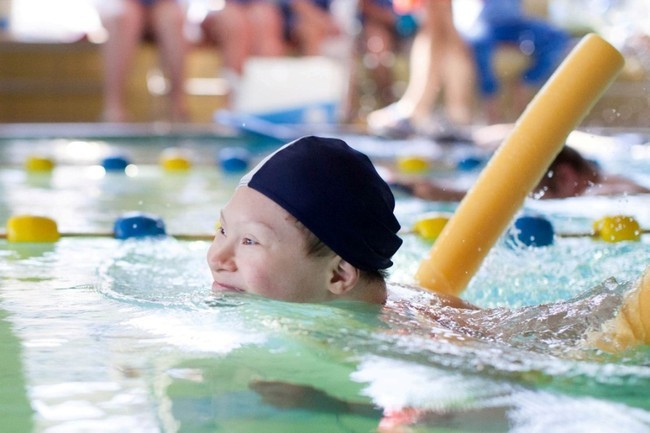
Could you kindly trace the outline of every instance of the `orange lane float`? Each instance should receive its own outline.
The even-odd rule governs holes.
[[[615,48],[598,35],[590,34],[583,38],[567,57],[521,115],[512,131],[492,157],[472,188],[461,202],[458,208],[443,230],[427,256],[419,265],[415,278],[421,286],[433,291],[457,295],[463,291],[480,266],[486,255],[507,227],[529,193],[539,181],[550,164],[561,149],[570,132],[578,125],[624,66],[624,58]]]

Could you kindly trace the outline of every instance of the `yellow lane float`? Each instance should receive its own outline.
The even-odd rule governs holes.
[[[438,238],[444,227],[450,219],[450,215],[436,214],[437,215],[432,215],[421,218],[416,221],[413,226],[413,232],[424,239],[430,241],[434,241]]]
[[[430,163],[425,159],[420,157],[408,156],[403,156],[396,159],[396,163],[398,170],[402,173],[413,174],[427,172],[430,168]]]
[[[594,222],[593,227],[595,237],[607,242],[634,241],[639,241],[641,237],[642,231],[638,222],[633,217],[621,215],[616,215],[614,216],[606,216]]]
[[[6,226],[6,233],[0,233],[0,239],[5,238],[10,242],[51,243],[56,242],[62,237],[112,237],[118,239],[163,237],[167,235],[164,222],[159,216],[138,212],[128,212],[116,219],[113,228],[113,232],[70,232],[60,233],[56,222],[49,217],[29,215],[19,215],[10,217]],[[192,241],[205,240],[209,241],[214,238],[214,234],[173,234],[174,239]]]
[[[26,171],[31,172],[51,172],[55,165],[52,159],[47,157],[39,156],[29,156],[25,161],[24,167]]]
[[[192,166],[191,160],[187,152],[182,149],[176,148],[167,148],[161,153],[160,160],[160,165],[164,170],[172,172],[180,172],[189,170]]]
[[[6,237],[9,242],[22,242],[49,243],[59,241],[60,235],[56,222],[48,217],[28,215],[19,215],[8,218],[6,230],[7,228]]]

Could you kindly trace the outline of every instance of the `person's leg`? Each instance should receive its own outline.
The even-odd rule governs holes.
[[[171,119],[175,121],[183,121],[187,120],[186,96],[184,87],[185,83],[185,70],[188,45],[184,33],[184,13],[180,5],[174,0],[157,0],[151,8],[151,23],[159,46],[160,58],[163,69],[170,80],[170,85]]]
[[[368,117],[368,128],[378,130],[392,123],[398,124],[403,118],[419,129],[435,131],[435,125],[430,125],[431,117],[441,91],[444,86],[446,113],[452,123],[467,124],[471,122],[474,87],[474,66],[469,49],[460,36],[453,22],[452,4],[450,0],[427,0],[425,4],[426,17],[414,41],[410,57],[410,67],[409,82],[405,92],[398,102],[384,109],[373,112]]]
[[[364,66],[368,69],[375,85],[378,102],[383,106],[394,102],[393,85],[394,81],[393,72],[393,68],[396,46],[396,36],[394,30],[386,24],[374,19],[365,19],[363,26],[363,48],[361,52]]]
[[[311,0],[294,0],[291,5],[292,18],[290,20],[290,38],[297,46],[301,55],[308,56],[317,56],[323,54],[323,44],[327,38],[339,35],[340,31],[329,10],[322,7]]]
[[[436,41],[440,47],[439,54],[432,52],[432,58],[439,58],[439,65],[442,84],[444,91],[445,111],[448,118],[455,125],[467,125],[471,122],[475,88],[475,69],[470,50],[468,46],[460,35],[454,23],[453,18],[452,1],[429,1],[434,9],[428,15],[436,17],[434,25],[442,31],[436,33]],[[433,57],[435,53],[438,57]]]
[[[109,35],[108,40],[102,45],[102,51],[104,66],[103,105],[102,120],[110,122],[123,122],[127,120],[126,99],[126,86],[128,74],[137,48],[142,35],[145,22],[145,12],[143,7],[137,0],[122,0],[119,5],[112,8],[108,8],[102,16],[102,22]]]
[[[409,63],[409,80],[406,90],[398,104],[410,119],[428,117],[431,113],[439,94],[441,86],[441,77],[439,67],[440,56],[439,34],[436,34],[437,30],[429,15],[430,11],[413,41]],[[428,4],[438,3],[437,0],[430,0]]]
[[[414,39],[409,56],[409,74],[407,87],[404,93],[397,102],[375,111],[369,113],[366,120],[368,129],[371,133],[398,137],[407,136],[414,132],[414,124],[417,110],[423,110],[425,116],[430,113],[426,109],[427,101],[437,98],[440,84],[439,76],[435,74],[435,70],[429,64],[433,61],[430,57],[432,43],[428,28],[421,27]]]
[[[263,1],[255,1],[246,6],[246,14],[251,32],[251,55],[271,57],[282,56],[286,54],[286,46],[283,33],[283,18],[280,10],[276,4]]]
[[[251,52],[252,40],[251,30],[246,15],[244,5],[232,0],[227,0],[225,4],[224,8],[218,11],[212,12],[206,17],[202,24],[202,28],[208,39],[219,47],[223,61],[223,68],[233,74],[241,76],[245,62]]]

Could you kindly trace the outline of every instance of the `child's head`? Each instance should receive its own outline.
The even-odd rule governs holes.
[[[599,181],[600,175],[598,168],[592,163],[584,158],[578,151],[568,146],[564,146],[558,154],[535,189],[534,193],[541,198],[545,199],[562,198],[572,197],[582,195],[590,186]]]
[[[381,302],[386,295],[382,272],[392,265],[391,258],[402,243],[397,234],[400,227],[393,213],[394,199],[389,187],[378,174],[370,160],[341,140],[316,137],[304,137],[286,145],[268,157],[242,179],[232,198],[222,211],[221,228],[208,252],[208,261],[215,281],[214,289],[244,291],[282,300],[316,302],[339,298]]]

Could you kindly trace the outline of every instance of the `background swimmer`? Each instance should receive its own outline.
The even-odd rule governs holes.
[[[575,197],[585,195],[614,195],[650,193],[650,189],[638,184],[632,180],[624,177],[611,174],[606,174],[594,163],[586,159],[576,150],[569,146],[564,146],[532,193],[535,198],[542,199],[554,199]],[[391,184],[419,198],[434,201],[461,201],[468,190],[454,188],[422,177],[396,176],[391,180]]]

